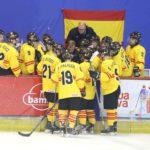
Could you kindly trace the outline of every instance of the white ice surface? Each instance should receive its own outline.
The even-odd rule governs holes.
[[[92,135],[87,135],[69,136],[63,137],[60,135],[52,135],[49,133],[34,133],[29,137],[23,137],[19,135],[15,132],[0,132],[0,150],[51,150],[100,150],[150,150],[150,134],[121,134],[116,136],[112,136]]]

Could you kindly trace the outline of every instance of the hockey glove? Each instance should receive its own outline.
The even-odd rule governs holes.
[[[138,66],[135,66],[133,69],[134,77],[139,77],[140,75],[140,71]]]
[[[83,97],[87,96],[86,95],[85,87],[81,89],[80,90],[82,98]]]
[[[96,80],[100,78],[100,73],[95,71],[89,70],[90,76],[95,79],[96,79]]]

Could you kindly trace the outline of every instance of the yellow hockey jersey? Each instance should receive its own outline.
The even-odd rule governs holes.
[[[45,92],[50,92],[55,93],[57,89],[56,88],[56,84],[54,84],[51,80],[51,76],[54,72],[57,65],[61,62],[60,59],[53,55],[49,55],[48,53],[44,55],[43,55],[42,59],[38,65],[37,67],[37,71],[38,75],[42,75],[42,90]]]
[[[19,60],[22,73],[23,74],[30,74],[34,73],[35,69],[35,49],[31,46],[26,43],[22,45],[20,49],[20,51]]]
[[[132,71],[135,66],[139,67],[140,71],[140,75],[143,76],[144,74],[145,61],[145,57],[146,53],[145,48],[139,44],[137,45],[132,48],[131,47],[129,44],[126,49],[126,53],[129,58],[131,63],[132,69]]]
[[[89,71],[90,67],[91,69],[90,62],[82,62],[80,65],[84,75],[85,86],[86,90],[86,97],[85,95],[84,99],[89,100],[93,100],[95,96],[95,90],[96,92],[94,85],[93,80],[90,76]]]
[[[57,66],[55,71],[52,77],[53,82],[57,83],[59,92],[58,90],[59,99],[62,99],[74,97],[81,97],[80,89],[84,88],[84,80],[83,73],[81,69],[80,65],[74,62],[63,62]]]
[[[108,58],[102,62],[101,68],[101,72],[100,79],[102,91],[103,95],[106,95],[112,93],[116,90],[117,90],[117,89],[120,84],[118,73],[118,66],[114,61],[112,58]]]
[[[11,69],[14,75],[17,77],[20,75],[21,71],[19,61],[19,54],[17,50],[13,47],[8,44],[5,43],[3,46],[3,50],[4,48],[7,52],[6,51],[3,63],[3,68],[6,69]]]

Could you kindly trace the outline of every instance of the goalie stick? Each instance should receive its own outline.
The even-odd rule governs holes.
[[[28,133],[18,132],[18,134],[22,136],[27,137],[31,136],[33,133],[39,126],[42,122],[47,116],[49,112],[53,110],[53,109],[59,101],[58,99],[53,105],[41,119],[32,130],[32,131]],[[55,100],[56,98],[56,93],[55,95]]]

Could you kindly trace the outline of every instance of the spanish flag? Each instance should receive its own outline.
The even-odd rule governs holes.
[[[86,26],[92,27],[97,34],[101,38],[107,35],[108,36],[112,37],[114,41],[124,42],[123,41],[124,25],[125,15],[125,11],[89,11],[71,10],[66,10],[65,8],[64,13],[64,18],[65,36],[65,40],[67,37],[69,32],[72,28],[77,27],[79,22],[84,22],[88,25]]]

